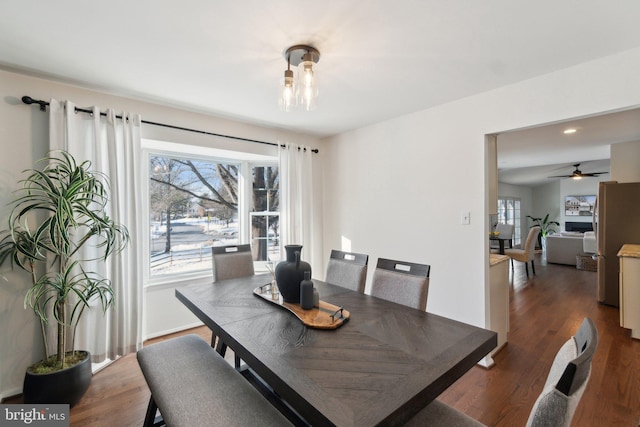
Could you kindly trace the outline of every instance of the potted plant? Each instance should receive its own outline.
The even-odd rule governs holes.
[[[555,227],[561,225],[556,221],[549,221],[549,212],[543,218],[539,218],[528,215],[526,217],[531,219],[534,224],[530,227],[539,226],[540,228],[540,233],[538,236],[538,247],[541,248],[547,245],[542,245],[548,235],[556,232],[557,231]]]
[[[89,307],[91,301],[96,301],[104,312],[113,304],[113,289],[110,281],[85,268],[86,259],[82,253],[85,246],[94,246],[98,255],[93,259],[106,260],[109,256],[123,250],[130,238],[126,227],[115,223],[106,214],[104,209],[109,199],[109,183],[104,175],[90,170],[91,164],[88,160],[78,164],[70,154],[63,150],[40,161],[46,163],[42,170],[30,169],[28,177],[21,181],[23,187],[17,190],[7,228],[0,235],[0,265],[9,262],[30,274],[31,284],[25,295],[25,307],[30,307],[39,318],[45,350],[44,359],[28,368],[26,373],[23,394],[25,403],[77,403],[88,388],[91,380],[91,358],[88,352],[74,350],[74,339],[76,328],[85,309]],[[46,330],[46,325],[55,325],[57,329],[56,354],[49,355]]]

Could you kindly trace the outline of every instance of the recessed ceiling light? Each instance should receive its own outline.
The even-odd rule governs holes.
[[[574,128],[569,128],[565,130],[562,132],[565,134],[572,134],[576,132],[577,130]]]

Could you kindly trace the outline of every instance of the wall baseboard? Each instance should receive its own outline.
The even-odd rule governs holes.
[[[193,323],[170,329],[156,332],[144,337],[143,341],[163,336],[193,328],[205,325],[201,322]]]

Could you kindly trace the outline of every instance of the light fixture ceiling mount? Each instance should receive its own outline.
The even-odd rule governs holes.
[[[315,109],[318,92],[317,75],[317,64],[320,58],[320,52],[315,48],[308,45],[293,45],[282,54],[287,61],[287,67],[280,85],[279,104],[281,109],[285,111],[290,111],[296,107],[309,111]],[[298,76],[294,79],[294,74],[290,67],[298,67]]]
[[[296,45],[287,49],[283,54],[286,60],[292,65],[297,67],[301,62],[309,60],[317,64],[320,58],[320,54],[318,50],[313,47],[306,45]]]

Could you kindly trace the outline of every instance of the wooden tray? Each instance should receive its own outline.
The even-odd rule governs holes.
[[[272,294],[271,284],[267,284],[257,288],[252,292],[257,296],[271,303],[282,307],[288,310],[296,316],[302,323],[308,327],[318,329],[336,329],[341,326],[349,320],[350,315],[349,311],[345,310],[341,307],[320,300],[318,305],[309,310],[305,310],[301,308],[300,304],[284,302],[280,293]]]

